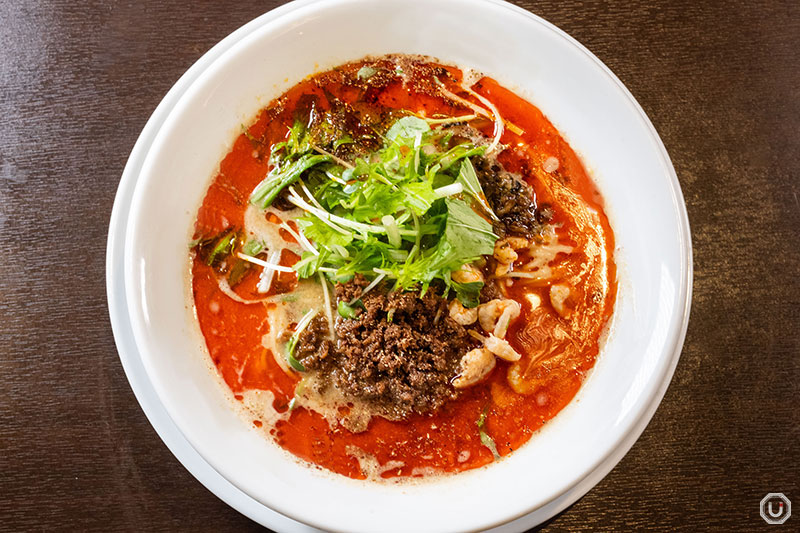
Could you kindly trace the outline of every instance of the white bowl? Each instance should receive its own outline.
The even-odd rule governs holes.
[[[463,531],[488,529],[542,508],[555,513],[598,481],[627,451],[651,417],[668,384],[679,355],[688,318],[691,282],[691,252],[687,217],[677,179],[657,134],[636,102],[607,68],[571,38],[530,13],[501,2],[469,0],[322,0],[297,3],[284,8],[279,16],[268,16],[215,57],[188,85],[157,131],[135,182],[124,242],[125,299],[135,348],[159,401],[189,443],[219,474],[250,497],[289,517],[325,529],[341,531]],[[595,368],[572,403],[526,445],[495,465],[426,483],[397,485],[354,481],[300,464],[239,418],[210,366],[189,301],[187,247],[196,211],[220,160],[240,130],[263,105],[310,73],[363,57],[391,52],[418,53],[438,57],[441,61],[477,68],[533,102],[550,118],[592,171],[605,200],[616,236],[620,286],[613,326]]]

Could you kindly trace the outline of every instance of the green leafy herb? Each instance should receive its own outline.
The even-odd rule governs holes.
[[[424,120],[414,116],[406,116],[395,122],[385,135],[388,140],[393,141],[398,138],[411,139],[415,139],[418,134],[422,134],[430,131],[430,125]]]
[[[439,163],[443,170],[447,170],[458,162],[468,157],[483,154],[485,150],[484,146],[475,147],[467,143],[463,143],[455,146],[442,156]]]
[[[465,259],[476,259],[483,255],[493,253],[497,236],[493,233],[491,225],[473,210],[462,200],[447,198],[445,202],[448,210],[448,214],[445,232],[445,239],[451,246],[453,255],[464,263],[469,262]]]
[[[267,177],[255,188],[250,198],[251,203],[264,209],[270,206],[273,201],[283,189],[295,182],[300,178],[303,172],[320,163],[329,161],[330,157],[326,155],[307,153],[295,161],[283,167],[276,167],[268,173]]]
[[[478,282],[460,283],[452,281],[452,286],[456,293],[457,297],[462,305],[466,308],[473,308],[478,306],[480,302],[479,298],[480,292],[484,285],[484,282]]]
[[[337,306],[337,310],[340,316],[344,318],[350,319],[354,319],[358,317],[358,313],[357,309],[353,306],[344,301],[339,301]]]
[[[345,302],[344,300],[340,300],[336,307],[336,309],[340,316],[351,319],[358,318],[359,313],[359,309],[366,311],[367,309],[363,302],[362,302],[360,297],[350,302]]]
[[[326,264],[326,261],[331,252],[324,248],[318,255],[310,252],[303,252],[300,260],[293,267],[299,276],[303,278],[307,278],[312,276],[321,268]]]
[[[282,189],[288,188],[287,200],[306,212],[297,221],[305,236],[314,243],[315,251],[305,251],[293,268],[301,278],[308,278],[321,272],[334,281],[345,281],[359,273],[373,280],[380,276],[394,281],[394,288],[426,290],[435,279],[455,290],[464,305],[475,306],[480,285],[451,283],[450,273],[486,254],[492,254],[497,237],[487,219],[473,209],[472,204],[485,200],[469,158],[483,153],[484,149],[467,142],[451,147],[445,133],[432,129],[426,121],[414,116],[405,116],[396,121],[385,134],[383,147],[364,158],[358,158],[345,168],[340,162],[311,152],[313,134],[297,121],[282,146],[273,147],[273,170],[253,192],[250,202],[266,207]],[[340,307],[340,314],[351,314],[347,307]],[[347,139],[343,136],[326,146]]]

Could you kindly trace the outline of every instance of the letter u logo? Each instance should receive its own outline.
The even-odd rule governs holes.
[[[769,501],[768,504],[768,513],[771,517],[776,518],[780,517],[783,513],[783,509],[784,505],[783,502],[778,502],[778,510],[777,512],[773,512],[773,505],[774,501]]]

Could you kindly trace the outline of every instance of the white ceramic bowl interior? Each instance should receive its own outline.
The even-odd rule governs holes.
[[[323,0],[303,3],[252,32],[221,55],[191,85],[166,118],[146,158],[134,192],[125,242],[125,289],[136,346],[158,397],[187,440],[214,469],[246,494],[289,517],[325,529],[340,531],[465,531],[486,529],[523,515],[566,493],[640,432],[664,393],[682,345],[690,299],[691,251],[685,209],[672,166],[654,129],[629,93],[603,65],[577,43],[546,22],[503,2],[474,0]],[[199,205],[222,156],[259,109],[305,76],[363,56],[396,52],[424,54],[485,72],[540,107],[584,159],[605,198],[616,237],[620,287],[612,329],[594,370],[574,401],[524,447],[490,467],[421,484],[377,484],[354,481],[298,463],[239,417],[210,367],[199,330],[189,311],[187,245]]]

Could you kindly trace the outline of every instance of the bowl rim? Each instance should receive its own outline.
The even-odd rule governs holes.
[[[623,447],[624,449],[608,468],[610,470],[635,441],[651,418],[665,392],[675,368],[685,336],[691,300],[692,262],[692,254],[688,218],[676,174],[660,138],[646,115],[630,93],[606,66],[580,44],[561,30],[537,16],[523,9],[498,0],[484,0],[485,2],[505,7],[532,20],[550,30],[576,48],[599,66],[625,96],[649,131],[661,157],[661,164],[668,174],[681,230],[680,239],[682,243],[682,274],[680,278],[679,297],[675,300],[684,302],[683,308],[676,308],[676,313],[680,312],[681,318],[677,323],[677,331],[670,331],[669,339],[673,341],[670,357],[666,357],[666,348],[662,357],[666,366],[660,374],[662,378],[657,387],[653,388],[647,402],[643,402],[639,409],[638,417],[632,420],[627,431],[621,432],[619,438],[605,456],[601,457],[587,473],[587,477]],[[268,22],[300,8],[317,4],[338,4],[341,0],[308,0],[288,4],[255,19],[232,34],[201,58],[176,84],[181,83],[198,64],[225,42],[247,27],[252,27],[255,32]],[[194,80],[186,83],[188,89],[207,73],[208,68],[225,58],[231,56],[247,35],[243,35],[227,49],[222,51],[205,65],[206,70],[197,72]],[[107,267],[108,283],[110,288],[117,273],[109,256]],[[165,110],[166,117],[159,129],[169,120],[175,108]],[[113,305],[111,292],[109,288],[109,306]],[[109,253],[111,250],[111,235],[109,231]],[[180,101],[186,94],[178,96],[176,102]],[[573,487],[583,480],[579,479],[574,482]],[[112,212],[112,226],[114,223],[114,216]],[[298,520],[308,521],[303,517]]]

